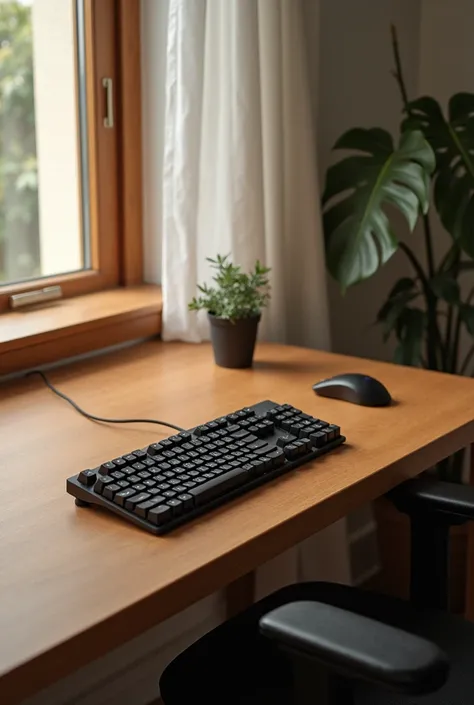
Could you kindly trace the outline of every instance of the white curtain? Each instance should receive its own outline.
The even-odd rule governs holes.
[[[210,279],[205,257],[230,253],[234,261],[249,269],[258,258],[272,269],[272,296],[270,308],[263,315],[261,333],[267,339],[321,348],[329,347],[328,313],[313,120],[311,112],[311,87],[308,78],[303,13],[305,0],[169,0],[167,40],[163,167],[162,278],[164,305],[164,338],[198,342],[209,337],[207,320],[189,312],[187,305],[196,291],[197,282]],[[286,583],[301,579],[349,579],[349,563],[344,520],[258,570],[258,596]],[[316,0],[310,0],[312,18]]]
[[[320,221],[318,188],[301,4],[299,0],[169,0],[163,183],[163,260],[164,338],[199,341],[208,337],[207,321],[188,312],[187,304],[196,292],[196,284],[210,277],[206,257],[230,252],[234,261],[249,269],[258,258],[272,269],[272,301],[263,318],[261,334],[268,339],[326,348],[329,342],[323,247]]]

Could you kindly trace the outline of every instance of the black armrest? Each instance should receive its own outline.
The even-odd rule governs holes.
[[[360,615],[323,603],[302,601],[284,605],[265,615],[260,621],[260,632],[295,654],[313,659],[331,671],[351,679],[364,680],[402,693],[421,694],[432,692],[440,688],[446,680],[449,669],[447,657],[436,645],[419,637]]]
[[[446,482],[429,477],[423,477],[404,482],[386,495],[395,505],[399,511],[412,515],[427,513],[441,516],[448,521],[453,519],[452,523],[461,523],[468,520],[474,520],[474,487]]]

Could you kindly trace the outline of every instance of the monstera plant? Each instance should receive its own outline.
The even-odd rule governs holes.
[[[392,26],[392,41],[395,65],[394,76],[398,84],[402,101],[401,136],[396,146],[388,131],[378,128],[349,130],[336,143],[334,149],[352,151],[328,169],[323,200],[323,216],[328,270],[344,290],[370,277],[398,251],[408,258],[411,273],[395,283],[377,317],[385,339],[396,336],[395,362],[448,372],[474,375],[474,286],[466,291],[463,280],[474,267],[474,93],[458,93],[451,98],[445,114],[437,101],[429,96],[409,101],[403,77],[396,32]],[[396,209],[404,216],[412,233],[419,219],[423,238],[424,257],[420,259],[411,243],[399,240],[391,218]],[[449,237],[443,256],[436,259],[430,213],[434,207]],[[461,454],[442,467],[442,475],[452,477],[460,475]],[[461,355],[460,343],[463,329],[471,341],[469,349]]]

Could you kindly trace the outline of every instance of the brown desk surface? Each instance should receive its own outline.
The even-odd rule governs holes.
[[[0,701],[3,705],[18,701],[242,575],[408,477],[474,440],[474,380],[284,346],[260,345],[254,369],[239,371],[214,367],[209,346],[151,343],[54,371],[50,378],[86,409],[104,416],[161,418],[189,427],[266,398],[289,403],[341,426],[348,439],[347,446],[264,487],[163,538],[154,537],[110,514],[90,509],[78,509],[64,490],[67,476],[160,438],[160,428],[106,426],[85,420],[35,378],[0,387],[0,471],[2,479],[0,506]],[[316,397],[310,386],[319,379],[344,371],[358,371],[374,375],[388,387],[397,403],[391,407],[379,410]]]

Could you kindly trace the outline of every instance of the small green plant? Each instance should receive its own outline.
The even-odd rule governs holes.
[[[229,260],[229,255],[217,255],[216,259],[206,258],[216,272],[213,280],[217,286],[197,285],[201,295],[193,298],[189,305],[189,309],[196,311],[203,309],[217,317],[233,321],[260,315],[261,311],[268,303],[270,296],[270,289],[268,275],[270,269],[264,266],[257,260],[253,271],[246,273],[242,272],[240,266],[232,264]]]

